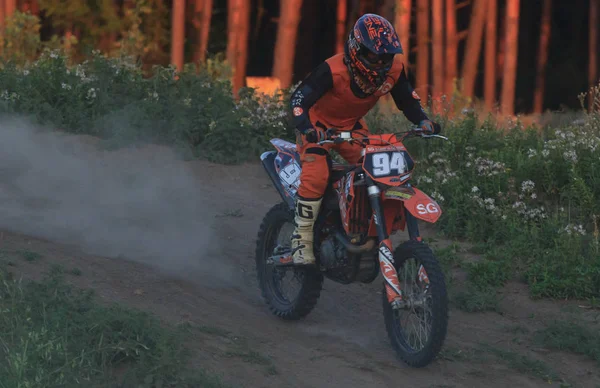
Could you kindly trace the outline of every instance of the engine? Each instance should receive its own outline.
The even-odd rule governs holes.
[[[329,269],[338,268],[348,265],[348,259],[346,250],[342,244],[334,237],[330,236],[325,239],[321,244],[320,249],[320,258],[321,264],[325,267]]]

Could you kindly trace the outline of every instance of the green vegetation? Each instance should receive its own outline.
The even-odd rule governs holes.
[[[0,373],[0,387],[62,387],[79,386],[100,387],[119,382],[125,386],[148,387],[224,387],[220,380],[202,373],[192,373],[185,368],[190,352],[184,347],[180,331],[163,326],[153,317],[145,313],[114,306],[102,306],[96,303],[91,292],[75,289],[67,285],[55,270],[41,282],[22,283],[12,278],[9,273],[0,269]]]
[[[503,349],[486,344],[482,344],[481,347],[501,360],[510,368],[525,374],[531,375],[547,381],[555,381],[559,380],[558,374],[542,361],[534,359],[522,354],[512,351]]]
[[[499,311],[498,289],[513,279],[527,282],[533,297],[588,298],[594,303],[600,295],[600,260],[598,218],[600,211],[600,169],[596,166],[600,151],[600,121],[598,113],[585,114],[580,122],[533,128],[515,122],[500,130],[491,119],[482,120],[475,112],[455,113],[452,119],[438,116],[450,141],[410,139],[405,143],[418,163],[414,178],[419,187],[439,201],[444,212],[437,226],[440,233],[455,240],[468,240],[474,244],[470,251],[484,257],[477,260],[465,260],[459,243],[436,251],[451,285],[452,303],[463,311]],[[172,68],[156,67],[149,77],[134,63],[124,58],[108,58],[96,52],[85,62],[73,65],[60,51],[47,51],[38,59],[23,67],[16,62],[6,63],[0,71],[0,114],[23,115],[48,128],[102,137],[105,146],[119,147],[150,143],[169,145],[180,151],[183,158],[201,158],[220,163],[255,162],[262,151],[270,149],[269,138],[278,137],[293,141],[293,132],[289,126],[286,99],[289,91],[273,97],[259,96],[251,89],[242,89],[239,100],[233,100],[226,67],[215,61],[197,71],[189,67],[177,76]],[[0,307],[9,312],[0,316],[3,342],[1,357],[7,360],[0,372],[0,381],[7,386],[18,381],[24,386],[73,384],[82,381],[106,381],[121,376],[137,383],[191,384],[195,381],[214,381],[203,375],[189,380],[182,371],[187,353],[177,333],[160,326],[151,316],[117,307],[98,307],[87,293],[74,291],[59,280],[63,274],[81,275],[81,270],[55,267],[44,282],[21,285],[3,276]],[[573,351],[598,360],[598,340],[589,332],[578,326],[558,324],[536,333],[536,339],[546,347]],[[545,378],[557,377],[544,364],[501,350],[491,352],[516,369]],[[410,127],[402,114],[384,114],[375,110],[366,117],[372,132],[397,131]],[[268,357],[244,349],[224,355],[264,366],[267,376],[278,372]],[[466,272],[467,283],[454,288],[452,272],[458,268]],[[34,262],[43,258],[34,252],[16,252],[16,258]],[[242,209],[232,209],[220,217],[243,217]],[[463,356],[448,354],[451,359]]]
[[[535,333],[535,341],[541,345],[551,349],[566,351],[584,355],[600,364],[600,334],[597,327],[585,327],[577,323],[564,321],[554,321],[544,329]]]
[[[600,213],[600,170],[597,165],[600,148],[600,120],[598,114],[588,114],[578,123],[564,124],[560,127],[526,128],[518,121],[501,131],[490,118],[483,122],[475,112],[455,113],[454,118],[438,117],[451,141],[408,139],[407,145],[418,162],[416,170],[416,184],[440,202],[444,211],[437,227],[449,238],[466,239],[476,244],[473,248],[484,255],[484,261],[462,265],[467,271],[470,287],[480,293],[485,301],[492,290],[515,278],[527,282],[534,297],[589,298],[600,296],[600,256],[597,217]],[[66,57],[57,51],[46,51],[39,59],[24,68],[8,62],[0,72],[0,113],[15,113],[27,116],[47,127],[102,137],[109,146],[125,146],[149,142],[170,145],[182,151],[184,157],[202,158],[221,163],[238,163],[257,160],[259,153],[270,148],[269,139],[279,137],[293,141],[293,132],[289,124],[285,94],[272,97],[258,96],[252,89],[242,89],[239,101],[232,99],[230,81],[220,75],[227,72],[215,62],[199,70],[189,67],[176,78],[173,68],[156,67],[152,76],[144,77],[140,67],[124,59],[107,58],[97,52],[83,63],[71,66]],[[383,114],[375,110],[366,117],[372,132],[400,130],[409,126],[402,114]],[[239,217],[241,213],[233,212],[225,216]]]

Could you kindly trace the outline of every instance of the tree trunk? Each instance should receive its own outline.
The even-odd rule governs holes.
[[[273,76],[279,79],[283,89],[288,88],[292,82],[293,68],[295,56],[296,40],[302,5],[302,0],[282,0],[276,41],[274,52]]]
[[[239,89],[245,86],[245,81],[247,64],[250,18],[250,0],[241,0],[240,5],[240,15],[239,24],[236,25],[238,30],[236,50],[233,83],[234,95],[237,99]]]
[[[179,72],[183,69],[184,61],[184,50],[185,28],[185,0],[173,0],[172,16],[171,53],[171,63],[176,66]]]
[[[12,17],[16,9],[16,0],[5,0],[5,17],[8,18]]]
[[[390,21],[394,18],[394,10],[395,0],[381,0],[380,5],[378,10],[378,14]]]
[[[535,91],[534,98],[534,108],[533,110],[535,114],[541,114],[543,111],[543,98],[545,90],[545,75],[547,63],[549,42],[551,33],[551,18],[552,0],[544,0],[543,5],[540,38],[538,52],[538,56]]]
[[[195,15],[193,23],[196,29],[197,38],[196,41],[197,46],[194,55],[194,63],[204,63],[206,59],[209,36],[211,25],[212,14],[213,0],[195,0]]]
[[[40,8],[39,10],[39,5],[37,0],[28,0],[30,1],[25,1],[21,3],[21,12],[25,13],[29,12],[33,15],[39,16]]]
[[[455,0],[446,0],[446,55],[445,59],[446,63],[446,79],[445,92],[449,97],[452,96],[454,89],[454,83],[457,77],[458,69],[458,44],[456,14],[456,5]]]
[[[240,21],[240,2],[243,0],[227,0],[227,36],[226,59],[230,66],[234,66],[235,62],[236,48],[238,41],[237,37],[238,33],[237,27]]]
[[[360,10],[360,0],[349,0],[349,5],[348,3],[349,8],[348,17],[346,28],[346,31],[351,31],[355,23],[359,16]]]
[[[5,25],[5,16],[6,16],[5,12],[6,4],[6,0],[0,0],[0,23],[2,27]]]
[[[395,28],[399,36],[404,54],[404,61],[408,75],[408,71],[410,48],[410,44],[411,10],[412,0],[396,0],[395,15]]]
[[[484,96],[486,109],[489,113],[493,110],[496,98],[496,68],[497,64],[496,60],[497,52],[497,0],[488,0],[486,28],[485,59],[485,71]]]
[[[432,0],[432,17],[433,29],[432,50],[433,56],[432,60],[433,76],[433,94],[434,98],[438,98],[443,94],[444,88],[444,29],[444,23],[443,4],[444,0]]]
[[[486,0],[474,0],[469,29],[469,33],[466,44],[465,55],[462,69],[463,93],[466,97],[473,97],[477,75],[478,65],[480,57],[482,37],[483,37],[484,24],[486,17]]]
[[[377,12],[376,8],[376,1],[374,0],[361,0],[360,2],[360,6],[359,10],[360,16],[361,16],[368,13],[373,13]]]
[[[429,0],[417,0],[417,42],[416,79],[416,83],[415,88],[421,96],[423,102],[427,103],[428,98],[429,66]]]
[[[520,11],[520,0],[507,0],[505,28],[505,53],[503,77],[502,90],[502,114],[507,115],[514,115],[515,88],[517,68],[518,46],[519,23]]]
[[[5,0],[0,0],[0,54],[1,56],[4,52],[4,47],[6,43],[5,40],[4,36],[5,18]]]
[[[589,35],[589,86],[591,88],[597,85],[598,79],[597,71],[598,67],[597,61],[598,41],[598,15],[599,9],[598,0],[591,0],[590,5]],[[588,108],[591,112],[594,108],[594,100],[596,96],[595,96],[590,89],[588,104]]]
[[[347,38],[346,33],[347,32],[346,27],[347,4],[347,0],[337,0],[337,11],[336,34],[336,53],[344,53],[344,44]]]

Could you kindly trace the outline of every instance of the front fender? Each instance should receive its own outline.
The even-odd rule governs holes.
[[[383,200],[396,200],[404,202],[404,207],[415,217],[430,223],[436,223],[442,214],[441,208],[437,202],[420,190],[414,187],[392,187],[383,192]]]

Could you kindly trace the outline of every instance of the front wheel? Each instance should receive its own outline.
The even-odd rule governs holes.
[[[399,358],[411,367],[423,367],[429,364],[437,355],[441,349],[446,338],[448,321],[448,303],[447,292],[443,273],[430,248],[424,243],[411,240],[404,243],[397,248],[394,253],[394,265],[398,273],[398,277],[405,304],[400,308],[396,309],[388,302],[385,289],[383,293],[383,309],[386,328],[391,343]]]
[[[281,203],[271,208],[265,216],[259,230],[255,255],[258,283],[264,300],[272,313],[286,320],[297,320],[309,314],[315,306],[320,295],[323,281],[323,277],[316,267],[277,267],[269,263],[268,258],[274,255],[277,248],[291,249],[291,238],[294,228],[294,213],[286,203]],[[289,274],[296,285],[292,291],[288,290],[284,285]]]

